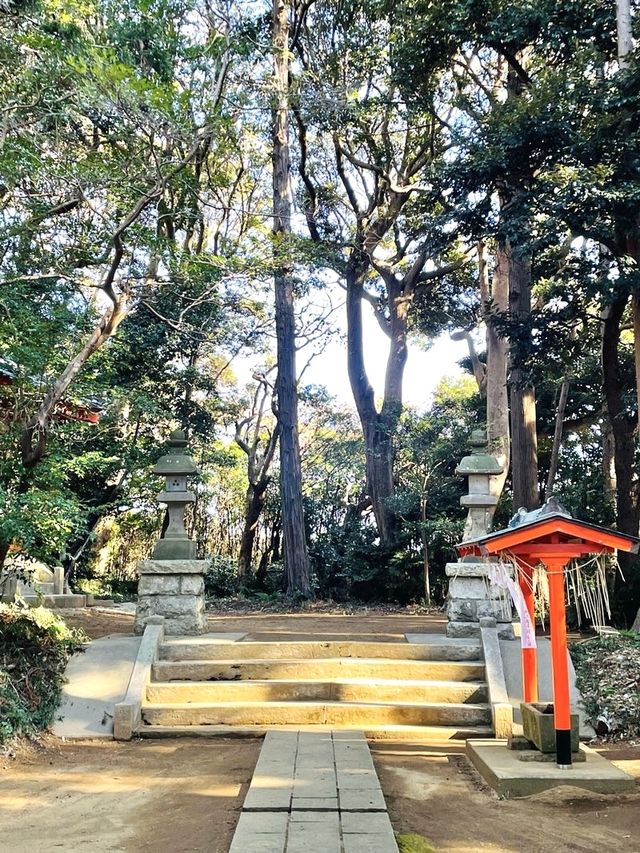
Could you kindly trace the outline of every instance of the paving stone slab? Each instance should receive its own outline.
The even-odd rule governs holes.
[[[251,835],[271,834],[286,835],[289,816],[287,812],[242,812],[236,830]]]
[[[230,853],[399,853],[368,745],[362,731],[321,732],[292,731],[267,733],[235,835]]]
[[[340,810],[365,812],[370,811],[381,811],[386,812],[386,805],[381,790],[355,790],[348,789],[339,791],[339,804]]]
[[[343,835],[350,834],[378,835],[380,836],[389,835],[393,838],[393,831],[387,813],[380,813],[343,812],[341,815],[341,824]]]
[[[314,798],[299,797],[292,800],[291,811],[300,811],[313,810],[326,812],[331,811],[338,811],[338,797]]]
[[[285,837],[273,834],[251,835],[243,833],[234,835],[229,853],[284,853]]]

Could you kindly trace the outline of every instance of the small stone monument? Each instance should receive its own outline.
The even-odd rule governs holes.
[[[511,602],[505,593],[495,588],[489,583],[486,564],[473,557],[464,557],[459,562],[446,564],[445,572],[449,580],[447,600],[447,635],[451,637],[469,637],[479,634],[479,619],[485,617],[496,618],[500,637],[513,637]],[[502,473],[502,468],[496,459],[488,454],[486,432],[476,428],[470,438],[471,454],[463,458],[456,469],[457,473],[468,477],[468,494],[460,498],[461,505],[469,508],[463,536],[464,541],[483,536],[488,532],[493,511],[498,499],[490,493],[490,477]]]
[[[170,635],[202,634],[205,630],[206,622],[204,610],[204,574],[209,565],[208,561],[196,559],[196,543],[189,538],[184,523],[185,507],[196,499],[194,494],[187,490],[187,477],[198,474],[197,467],[187,451],[187,442],[183,432],[175,431],[170,436],[168,452],[154,465],[153,473],[166,477],[166,488],[158,496],[158,500],[166,503],[169,521],[163,537],[158,540],[151,559],[139,562],[138,600],[135,617],[134,629],[137,634],[143,633],[147,617],[159,615],[165,617],[165,632]]]

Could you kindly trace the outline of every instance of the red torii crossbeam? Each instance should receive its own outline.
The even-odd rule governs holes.
[[[612,553],[617,550],[638,553],[640,546],[639,539],[593,524],[574,519],[560,506],[555,498],[550,498],[542,508],[528,513],[522,509],[513,519],[509,527],[456,546],[459,556],[499,556],[515,558],[520,570],[520,586],[533,624],[535,624],[534,601],[531,579],[533,565],[543,564],[548,575],[552,662],[554,723],[556,734],[556,757],[558,766],[568,768],[572,766],[569,680],[567,656],[564,574],[567,564],[576,557]],[[536,702],[538,697],[537,649],[522,649],[523,689],[525,702]]]

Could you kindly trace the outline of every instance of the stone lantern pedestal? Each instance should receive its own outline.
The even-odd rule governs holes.
[[[477,558],[464,558],[458,562],[446,564],[445,572],[449,579],[447,601],[448,624],[446,632],[449,637],[468,637],[479,635],[479,620],[484,617],[496,618],[499,636],[506,638],[513,638],[511,602],[504,593],[489,583],[487,572],[487,564]],[[468,478],[468,494],[460,498],[461,505],[469,508],[463,536],[465,541],[486,535],[498,499],[490,493],[490,477],[502,473],[502,468],[496,459],[487,453],[487,439],[484,430],[473,430],[470,440],[471,454],[463,458],[455,472]]]
[[[169,521],[163,537],[158,540],[151,559],[138,563],[139,583],[134,628],[136,634],[142,634],[149,616],[164,616],[166,635],[202,634],[206,629],[204,586],[204,575],[209,566],[209,561],[196,559],[196,543],[189,538],[184,525],[184,512],[187,505],[195,500],[193,493],[187,490],[187,477],[198,473],[198,469],[186,450],[187,443],[183,432],[177,431],[171,434],[168,453],[162,456],[152,471],[166,478],[165,490],[158,495],[158,499],[167,504]]]
[[[134,630],[137,635],[143,633],[147,617],[160,615],[165,617],[165,633],[171,635],[204,634],[206,627],[204,589],[204,573],[210,564],[205,560],[153,560],[140,561],[138,565],[139,578],[138,587],[138,599],[135,617]]]
[[[489,581],[487,573],[487,564],[479,561],[470,562],[447,563],[445,570],[448,579],[447,612],[448,622],[446,632],[448,637],[470,637],[479,635],[480,631],[479,622],[482,617],[491,617],[496,620],[499,637],[506,639],[513,639],[512,610],[511,602],[505,592],[497,589]]]

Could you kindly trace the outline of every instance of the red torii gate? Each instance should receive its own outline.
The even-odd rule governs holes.
[[[534,600],[532,585],[532,567],[540,563],[546,568],[549,584],[549,615],[551,635],[554,721],[556,736],[556,756],[558,766],[568,768],[572,766],[569,679],[568,674],[564,582],[564,569],[573,558],[587,555],[612,553],[617,550],[638,553],[640,546],[639,539],[594,524],[573,519],[552,496],[541,509],[530,512],[519,510],[509,527],[460,544],[456,547],[460,556],[505,556],[514,558],[518,566],[520,585],[533,626],[535,623]],[[537,648],[522,648],[522,661],[524,702],[528,703],[538,701]]]

